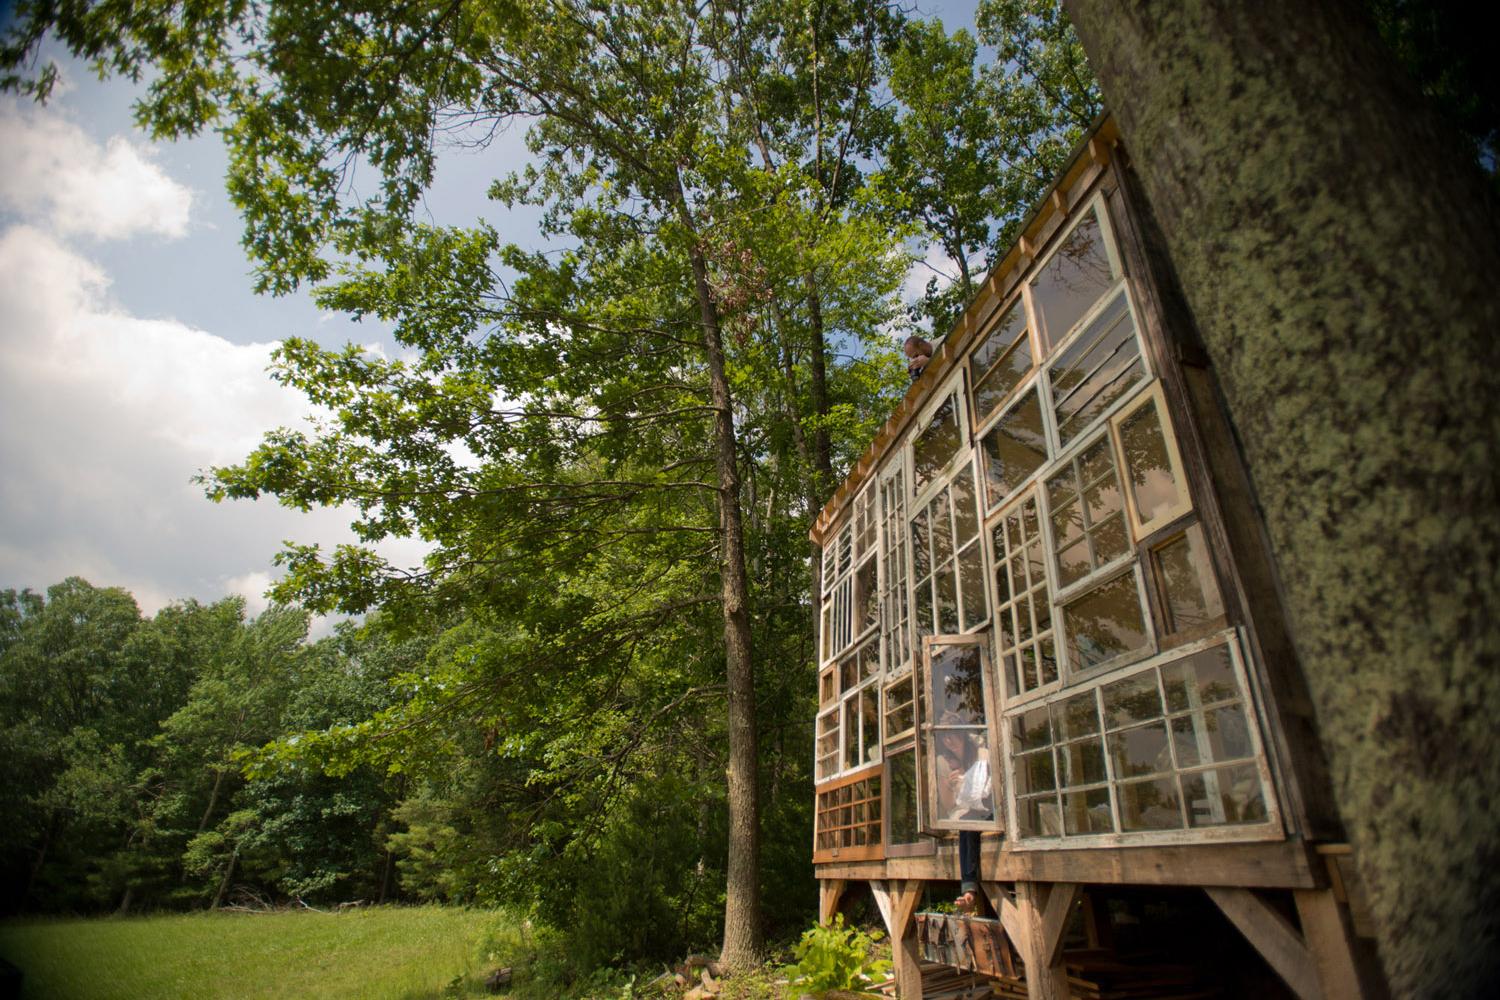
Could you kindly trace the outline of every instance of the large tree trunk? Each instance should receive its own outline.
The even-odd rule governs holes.
[[[722,605],[728,697],[729,764],[727,777],[728,845],[725,925],[721,961],[730,968],[745,968],[758,960],[761,947],[759,880],[759,842],[758,763],[755,694],[744,539],[732,401],[726,376],[720,322],[709,284],[706,260],[695,246],[691,258],[709,373],[712,404],[715,410],[715,447],[721,547]]]
[[[1496,213],[1478,171],[1401,75],[1358,8],[1330,2],[1129,4],[1068,0],[1069,10],[1113,111],[1217,374],[1264,514],[1335,784],[1335,795],[1369,888],[1382,960],[1397,995],[1471,995],[1500,976],[1500,767],[1495,724],[1500,712],[1500,479],[1500,254]]]

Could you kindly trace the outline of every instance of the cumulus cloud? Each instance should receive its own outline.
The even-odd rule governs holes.
[[[128,586],[149,613],[176,598],[214,599],[232,593],[244,594],[256,611],[271,580],[270,560],[285,538],[334,544],[351,539],[347,511],[293,512],[269,502],[211,504],[191,479],[201,469],[242,459],[269,428],[299,425],[311,411],[304,397],[271,381],[265,371],[274,343],[237,344],[178,322],[132,317],[110,304],[107,277],[96,265],[40,228],[21,224],[0,233],[0,464],[0,586],[44,586],[76,573],[96,583]],[[392,546],[391,558],[420,561],[420,543]]]
[[[174,238],[187,234],[193,193],[169,177],[154,161],[151,150],[116,135],[102,145],[56,111],[11,103],[0,104],[0,145],[5,149],[6,169],[0,173],[0,206],[34,223],[43,224],[57,233],[103,240],[119,239],[141,234],[154,234]]]

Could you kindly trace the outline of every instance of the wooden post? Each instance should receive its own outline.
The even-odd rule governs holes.
[[[1001,921],[1022,953],[1025,962],[1028,991],[1031,1000],[1064,1000],[1070,995],[1061,955],[1064,931],[1081,889],[1077,883],[1016,882],[1016,900],[1013,904],[1001,894]]]
[[[820,895],[819,922],[825,924],[830,922],[837,911],[839,901],[846,884],[845,880],[839,879],[822,879],[820,883]]]
[[[922,1000],[922,984],[920,966],[920,949],[916,934],[914,916],[923,894],[923,883],[920,879],[873,881],[871,886],[886,924],[892,944],[894,971],[898,996],[905,1000]]]
[[[1294,891],[1294,897],[1306,946],[1311,955],[1318,979],[1327,1000],[1380,997],[1385,995],[1383,979],[1366,952],[1357,942],[1350,911],[1333,889]]]

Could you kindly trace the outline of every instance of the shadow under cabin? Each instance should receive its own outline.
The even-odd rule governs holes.
[[[1231,427],[1112,119],[1097,122],[1007,253],[815,523],[811,537],[821,551],[813,857],[826,921],[852,882],[868,882],[895,946],[895,988],[901,997],[1380,996],[1384,993],[1300,667],[1293,652],[1269,550]],[[948,912],[959,873],[959,838],[978,835],[982,916]]]

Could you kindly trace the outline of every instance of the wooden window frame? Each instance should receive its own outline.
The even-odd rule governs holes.
[[[885,784],[884,764],[882,762],[849,773],[816,789],[813,835],[813,860],[814,864],[835,861],[858,861],[879,860],[885,858],[885,813],[884,806]],[[818,847],[819,834],[853,830],[864,824],[868,832],[870,820],[828,827],[823,825],[823,819],[828,811],[875,802],[882,812],[874,831],[873,843],[868,842],[864,845],[843,845],[822,849]],[[821,797],[872,778],[880,783],[879,793],[845,805],[838,805],[827,811],[821,806]]]
[[[925,832],[924,815],[923,770],[918,740],[913,729],[911,735],[886,748],[882,763],[885,768],[882,789],[884,801],[882,807],[882,838],[886,858],[930,856],[936,852],[936,840]],[[916,797],[918,838],[915,842],[896,844],[891,841],[891,815],[892,783],[890,773],[890,764],[896,756],[908,751],[914,754],[915,793]]]
[[[1127,547],[1124,553],[1094,567],[1078,579],[1065,586],[1061,584],[1061,568],[1058,562],[1059,553],[1053,531],[1051,499],[1046,484],[1047,479],[1071,465],[1086,451],[1108,436],[1108,428],[1097,428],[1089,434],[1080,438],[1070,448],[1042,470],[1035,483],[1040,508],[1045,514],[1046,520],[1042,527],[1047,543],[1048,566],[1054,588],[1054,607],[1076,596],[1112,575],[1133,560],[1139,560],[1139,545],[1129,533],[1130,524],[1127,512],[1123,518],[1127,531]],[[1122,496],[1122,509],[1125,485],[1120,473],[1120,460],[1115,442],[1111,438],[1106,449],[1115,467],[1115,473]],[[1083,485],[1079,480],[1079,499],[1082,504]]]
[[[1152,614],[1156,623],[1159,648],[1164,651],[1220,632],[1229,626],[1228,606],[1222,572],[1217,564],[1213,547],[1208,541],[1207,532],[1200,519],[1195,516],[1175,521],[1155,531],[1141,542],[1142,560],[1148,579],[1148,595],[1152,602]],[[1217,589],[1221,612],[1200,625],[1167,631],[1168,624],[1172,621],[1158,552],[1196,527],[1201,533],[1207,556],[1208,582]]]
[[[1160,652],[1152,606],[1149,599],[1139,547],[1132,545],[1129,559],[1116,560],[1107,571],[1102,570],[1086,578],[1070,589],[1066,596],[1054,595],[1053,614],[1054,640],[1057,644],[1062,678],[1061,688],[1065,690],[1087,684],[1097,677],[1121,670]],[[1064,605],[1083,596],[1094,589],[1115,581],[1132,573],[1147,643],[1138,649],[1119,654],[1113,658],[1083,669],[1076,669],[1068,652],[1066,624],[1062,611]]]
[[[988,655],[991,641],[981,632],[964,635],[940,635],[925,637],[922,664],[915,688],[918,704],[916,741],[919,773],[920,814],[924,833],[943,834],[965,830],[991,832],[1004,831],[1006,812],[1002,787],[1004,761],[997,737],[1001,734],[999,709],[992,680],[994,670]],[[980,657],[981,696],[985,709],[985,732],[991,784],[990,790],[994,807],[992,818],[987,820],[965,820],[937,819],[931,798],[935,791],[931,767],[936,755],[931,745],[934,725],[926,719],[932,708],[925,694],[929,680],[934,649],[948,646],[965,646],[973,648]]]
[[[1060,456],[1077,446],[1079,442],[1089,439],[1121,409],[1128,405],[1159,378],[1145,345],[1134,290],[1127,278],[1121,277],[1078,322],[1065,338],[1050,349],[1044,363],[1040,365],[1037,377],[1043,382],[1045,409],[1044,418],[1053,454]],[[1141,379],[1088,423],[1079,427],[1073,434],[1072,440],[1065,444],[1061,438],[1062,429],[1056,413],[1057,400],[1052,388],[1052,374],[1060,357],[1091,328],[1094,321],[1122,295],[1126,312],[1132,327],[1132,337],[1136,343],[1137,357],[1142,369]]]

